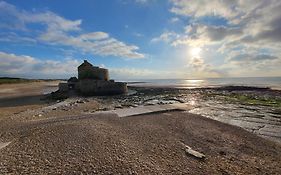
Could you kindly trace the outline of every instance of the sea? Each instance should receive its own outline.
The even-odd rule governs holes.
[[[132,86],[149,87],[163,87],[184,88],[188,89],[197,88],[215,87],[228,86],[241,86],[262,87],[268,87],[272,89],[281,90],[281,77],[240,77],[238,78],[217,78],[195,79],[148,79],[130,80],[126,80],[127,84]]]

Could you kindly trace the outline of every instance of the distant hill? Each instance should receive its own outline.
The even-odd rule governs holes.
[[[28,79],[24,78],[8,77],[0,77],[0,84],[6,84],[21,83],[33,82],[48,81],[63,80],[65,79]]]
[[[31,82],[35,80],[21,78],[7,77],[0,77],[0,84],[5,84],[20,83]]]

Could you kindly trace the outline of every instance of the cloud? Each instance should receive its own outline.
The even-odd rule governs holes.
[[[150,0],[135,0],[136,4],[137,3],[143,4],[148,2]]]
[[[47,25],[47,30],[50,31],[56,31],[56,30],[68,32],[66,31],[76,31],[81,30],[80,26],[82,22],[82,20],[81,19],[72,21],[73,20],[68,20],[54,13],[49,11],[42,13],[33,13],[25,12],[25,11],[20,14],[19,18],[26,23],[41,23]]]
[[[233,51],[229,53],[226,59],[227,64],[224,64],[219,67],[222,69],[227,70],[232,73],[230,74],[233,76],[280,76],[280,71],[281,61],[280,57],[275,56],[269,53],[261,53],[257,51],[251,49],[249,50]]]
[[[223,0],[225,1],[217,0],[211,0],[213,1],[205,0],[196,1],[176,0],[172,0],[170,1],[173,3],[173,7],[169,10],[172,12],[179,15],[188,16],[200,17],[205,16],[223,16],[229,18],[230,18],[234,17],[237,13],[235,8],[229,8],[229,7],[237,5],[237,1],[233,0]]]
[[[236,27],[227,27],[229,28],[222,26],[203,26],[201,30],[201,34],[205,35],[210,41],[220,41],[226,38],[227,37],[235,35],[239,35],[243,33],[242,32],[240,28]]]
[[[93,33],[89,33],[80,35],[80,38],[83,40],[100,40],[104,39],[109,38],[109,35],[107,33],[103,32],[91,32]]]
[[[192,24],[185,27],[185,33],[180,35],[181,34],[174,34],[174,36],[178,36],[171,39],[170,37],[170,44],[173,46],[184,45],[182,44],[193,46],[203,46],[209,44],[213,44],[222,41],[226,39],[232,39],[242,34],[242,32],[240,28],[236,27],[230,27],[228,28],[224,26],[214,26],[199,24],[195,23],[197,24]]]
[[[206,77],[213,77],[211,78],[227,76],[227,72],[220,70],[211,65],[206,63],[204,59],[200,57],[194,57],[190,59],[190,60],[186,66],[187,69],[191,76],[199,78]]]
[[[76,49],[82,50],[84,52],[91,53],[96,55],[107,56],[113,56],[125,58],[130,59],[136,59],[145,58],[144,54],[138,52],[139,48],[134,45],[129,45],[115,38],[111,37],[108,33],[100,31],[90,32],[89,33],[85,32],[81,29],[82,20],[69,20],[62,17],[52,12],[48,11],[41,13],[23,11],[18,9],[14,6],[3,1],[0,1],[0,18],[6,20],[1,21],[0,28],[7,28],[11,30],[15,29],[34,33],[37,40],[44,43],[52,45],[59,45],[72,47]],[[32,23],[42,26],[45,30],[35,31],[27,26]]]
[[[216,0],[212,1],[206,0],[195,1],[175,0],[170,0],[172,6],[169,10],[177,16],[188,17],[189,22],[185,28],[184,32],[176,33],[178,37],[168,40],[169,44],[174,47],[185,45],[188,47],[201,47],[215,49],[215,53],[213,60],[222,59],[220,66],[217,66],[215,70],[226,70],[226,67],[232,75],[242,75],[237,73],[248,66],[253,72],[258,73],[254,76],[269,75],[275,75],[279,68],[273,64],[280,65],[280,57],[276,56],[281,54],[280,48],[281,46],[281,1],[277,0],[269,0],[265,1],[255,0],[242,1],[238,0],[224,0],[226,1]],[[200,71],[205,67],[209,67],[213,70],[212,65],[211,67],[200,58],[195,58],[189,63],[191,68]],[[263,70],[271,68],[270,73],[267,73]],[[250,71],[244,71],[245,74],[252,75]],[[208,23],[205,22],[208,18]]]
[[[76,75],[77,66],[79,65],[79,61],[74,59],[67,59],[60,61],[53,60],[49,59],[44,60],[25,55],[16,55],[12,53],[0,52],[0,76],[9,76],[24,77],[45,78],[66,78],[73,75]]]
[[[144,54],[139,53],[134,51],[139,49],[137,46],[133,45],[128,45],[114,38],[110,37],[109,38],[109,34],[102,32],[98,32],[76,36],[70,36],[60,31],[55,31],[53,32],[49,32],[45,33],[40,36],[40,40],[43,41],[47,42],[51,44],[58,45],[71,46],[75,48],[77,48],[85,52],[89,52],[97,55],[106,56],[113,56],[126,58],[131,59],[135,59],[144,58]]]
[[[281,1],[275,0],[269,0],[265,1],[253,0],[244,1],[234,0],[228,0],[224,1],[218,0],[210,1],[206,0],[198,1],[172,0],[171,1],[173,5],[170,11],[178,15],[187,16],[192,18],[195,23],[200,23],[200,19],[207,16],[218,19],[223,18],[228,22],[222,26],[217,26],[216,21],[212,24],[193,24],[189,26],[196,29],[199,36],[195,39],[209,39],[210,42],[223,40],[228,43],[235,43],[259,45],[264,45],[264,43],[277,43],[280,47],[281,37],[281,14],[280,10],[281,6]],[[187,43],[185,42],[177,42],[180,43]],[[190,36],[189,33],[185,34]],[[205,38],[202,37],[203,34]]]
[[[35,44],[37,42],[36,39],[34,39],[28,36],[20,36],[17,34],[13,32],[2,32],[4,33],[0,33],[0,42],[4,42],[17,43],[25,43],[26,45],[29,44]]]
[[[25,28],[24,20],[23,22],[21,19],[22,18],[19,18],[21,14],[16,8],[16,7],[3,1],[0,1],[0,19],[1,23],[0,24],[0,28],[9,29],[21,29],[21,30]]]
[[[147,4],[157,1],[155,0],[134,0],[135,2],[135,3],[143,5],[147,5]]]
[[[152,76],[155,75],[155,71],[154,71],[147,69],[128,68],[109,68],[110,74],[110,75],[114,76],[114,78],[122,79],[126,79],[143,78],[147,78]]]
[[[152,42],[158,42],[162,41],[166,42],[170,42],[178,38],[179,36],[177,33],[173,32],[165,32],[163,33],[158,37],[153,38],[151,41]]]
[[[177,17],[174,17],[170,19],[169,22],[172,23],[176,23],[180,21],[181,20]]]
[[[144,34],[136,32],[134,32],[133,35],[137,37],[144,37]]]
[[[278,57],[272,55],[264,54],[256,54],[258,55],[249,54],[243,53],[245,54],[238,54],[234,55],[229,59],[232,61],[241,62],[254,61],[258,61],[273,60],[278,59]]]

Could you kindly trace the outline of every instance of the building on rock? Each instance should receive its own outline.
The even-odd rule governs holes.
[[[127,84],[122,82],[114,82],[114,80],[109,80],[109,73],[107,69],[101,68],[94,66],[86,60],[83,61],[85,62],[81,64],[78,68],[78,79],[75,77],[71,77],[68,81],[67,83],[60,83],[59,86],[59,91],[62,92],[76,91],[77,92],[87,96],[94,95],[109,95],[122,94],[127,93]]]

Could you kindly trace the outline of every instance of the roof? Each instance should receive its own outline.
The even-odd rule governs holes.
[[[84,60],[84,62],[79,66],[78,65],[78,69],[80,67],[89,66],[94,66],[86,60]]]

